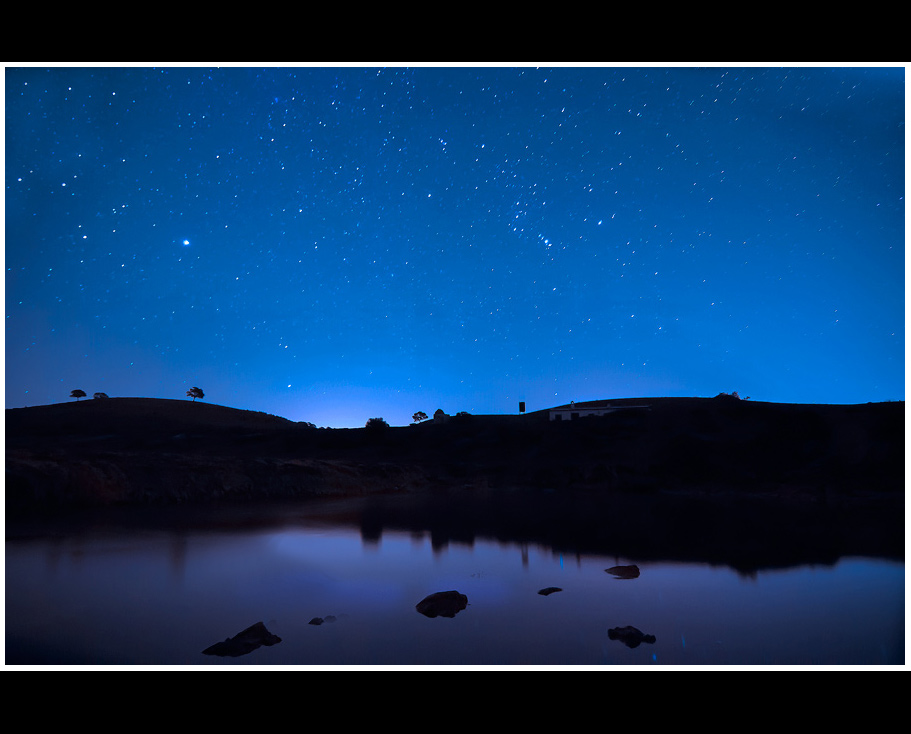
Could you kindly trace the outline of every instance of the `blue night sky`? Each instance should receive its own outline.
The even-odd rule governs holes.
[[[414,412],[510,413],[599,398],[715,395],[724,390],[764,401],[832,404],[904,399],[904,253],[905,69],[901,67],[365,67],[28,67],[5,68],[5,407],[67,402],[74,388],[121,397],[178,398],[199,385],[207,402],[271,413],[321,426],[360,427],[372,416],[405,426]]]

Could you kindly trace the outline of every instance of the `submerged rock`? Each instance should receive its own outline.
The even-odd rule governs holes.
[[[638,578],[640,574],[638,566],[634,565],[620,565],[605,569],[606,572],[620,579],[629,579]]]
[[[549,595],[553,593],[562,591],[562,589],[558,587],[547,587],[542,589],[537,592],[539,595],[543,595],[545,596]]]
[[[634,648],[643,643],[653,644],[657,638],[653,635],[645,634],[638,629],[632,626],[611,628],[608,632],[608,637],[612,640],[618,640],[630,648]]]
[[[258,622],[231,638],[227,638],[222,642],[217,643],[203,650],[203,654],[210,655],[236,657],[247,654],[262,646],[270,646],[281,642],[281,638],[270,633],[262,622]]]
[[[433,618],[439,616],[452,618],[460,611],[466,608],[467,604],[467,596],[454,590],[449,591],[437,592],[426,597],[416,605],[416,610],[420,613],[428,617]]]
[[[320,625],[324,623],[334,623],[339,618],[333,615],[328,615],[325,617],[315,617],[310,620],[307,624],[314,625]]]

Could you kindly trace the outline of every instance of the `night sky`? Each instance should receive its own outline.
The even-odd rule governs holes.
[[[516,413],[598,398],[713,395],[735,391],[754,400],[799,403],[854,403],[904,399],[904,68],[860,67],[275,67],[58,67],[5,68],[5,407],[67,402],[75,388],[111,396],[183,399],[193,385],[205,390],[205,402],[271,413],[320,426],[362,427],[371,416],[405,426],[416,412]]]

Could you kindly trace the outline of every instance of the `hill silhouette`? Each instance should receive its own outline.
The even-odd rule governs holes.
[[[778,404],[720,398],[650,398],[611,401],[616,407],[647,406],[600,416],[560,422],[549,421],[547,410],[523,415],[459,415],[443,423],[432,422],[378,430],[318,428],[274,415],[199,402],[146,398],[112,398],[6,410],[7,478],[22,491],[22,503],[28,504],[29,487],[50,502],[55,492],[43,491],[35,460],[60,473],[75,462],[87,465],[100,462],[126,473],[133,464],[198,466],[199,474],[217,457],[240,473],[269,462],[286,470],[305,462],[329,462],[367,473],[374,485],[361,487],[360,492],[395,490],[374,479],[379,470],[419,474],[438,486],[530,487],[595,491],[743,491],[789,496],[893,497],[904,492],[904,402],[851,405]],[[32,461],[29,477],[18,475],[17,468]],[[130,502],[129,476],[120,492]],[[302,483],[296,493],[306,494],[314,488]],[[154,487],[142,495],[154,500]],[[80,494],[91,503],[90,490]],[[338,490],[350,492],[350,481]],[[270,492],[266,485],[256,495]]]
[[[634,555],[733,561],[746,568],[799,558],[805,562],[830,562],[844,553],[904,556],[904,402],[845,405],[779,404],[723,398],[650,398],[610,401],[618,406],[648,406],[601,416],[554,422],[545,410],[521,415],[463,415],[409,426],[354,429],[319,428],[264,413],[184,400],[112,398],[6,410],[6,508],[8,521],[67,513],[83,508],[219,505],[320,497],[369,498],[369,508],[357,519],[366,537],[388,527],[425,530],[429,524],[438,538],[469,539],[482,534],[579,550],[625,549]]]
[[[6,424],[14,439],[27,436],[90,437],[118,433],[125,433],[134,436],[164,434],[189,430],[208,431],[272,429],[294,425],[293,421],[266,413],[233,408],[209,403],[186,400],[151,398],[104,398],[6,410]]]

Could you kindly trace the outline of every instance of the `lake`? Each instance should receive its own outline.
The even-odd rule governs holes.
[[[592,549],[576,550],[516,534],[441,533],[411,522],[365,521],[362,500],[331,500],[218,510],[159,509],[89,513],[73,522],[19,526],[6,540],[6,661],[7,665],[224,666],[771,666],[903,665],[905,644],[904,562],[849,554],[829,561],[754,568],[646,554],[618,555]],[[415,607],[430,594],[454,590],[466,597],[465,607],[447,616],[426,616]],[[212,648],[258,623],[269,644],[249,644],[234,656],[213,653]],[[627,579],[618,567],[637,568]]]

